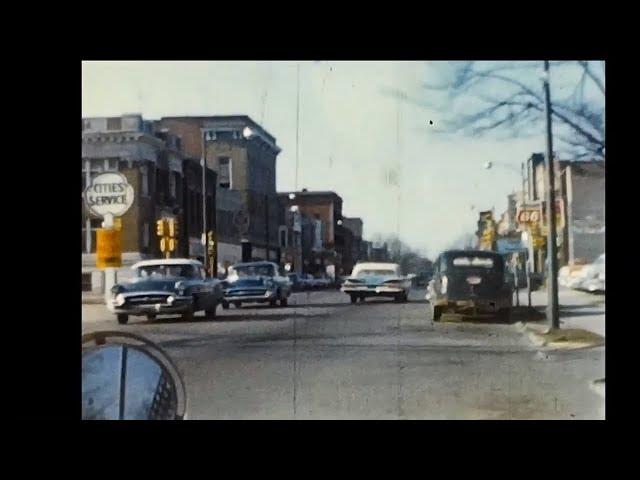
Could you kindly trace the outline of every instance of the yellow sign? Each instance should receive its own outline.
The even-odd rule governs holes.
[[[121,238],[122,234],[121,230],[113,229],[97,229],[96,234],[96,254],[96,264],[98,268],[116,268],[122,266],[122,253]]]

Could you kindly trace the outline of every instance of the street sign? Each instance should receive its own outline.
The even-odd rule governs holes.
[[[87,208],[94,214],[103,218],[110,217],[116,217],[124,215],[132,205],[134,200],[134,191],[133,186],[129,185],[124,175],[116,172],[108,172],[97,175],[89,186],[84,190],[84,198]]]
[[[98,268],[116,268],[122,266],[121,230],[113,229],[97,229],[96,234],[96,264]]]
[[[516,219],[518,224],[523,225],[533,225],[538,224],[541,220],[541,212],[540,205],[536,203],[531,204],[524,204],[520,206],[516,215]]]

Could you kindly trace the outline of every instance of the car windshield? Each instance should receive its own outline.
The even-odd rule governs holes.
[[[606,64],[594,54],[577,61],[549,50],[545,59],[480,60],[453,54],[454,59],[407,59],[407,41],[394,50],[387,47],[389,35],[379,35],[386,47],[368,49],[387,59],[322,59],[319,51],[284,57],[269,52],[272,59],[81,61],[82,124],[80,133],[82,185],[82,251],[83,329],[119,327],[158,339],[184,370],[195,419],[565,419],[602,418],[596,395],[586,392],[588,382],[604,375],[605,341],[593,349],[571,349],[604,333]],[[238,7],[230,21],[218,22],[205,43],[206,52],[225,52],[251,29],[238,27],[252,12]],[[424,18],[420,44],[447,44],[458,32],[427,38]],[[110,43],[122,47],[150,43],[135,34]],[[197,267],[145,266],[134,279],[130,265],[189,263]],[[110,38],[87,24],[83,38]],[[322,39],[334,36],[334,26],[325,22]],[[174,41],[164,29],[152,41]],[[180,50],[191,58],[197,41]],[[628,124],[610,111],[613,126]],[[56,272],[53,291],[65,289]],[[633,322],[608,317],[630,330]],[[501,46],[513,44],[501,29]],[[310,32],[308,20],[292,22]],[[255,58],[253,44],[240,51]],[[580,329],[593,334],[569,338]],[[585,42],[584,35],[572,39],[576,46]],[[372,43],[358,35],[357,45]],[[296,34],[295,46],[307,46]]]
[[[479,267],[483,268],[490,269],[494,267],[494,261],[492,258],[482,257],[458,256],[460,257],[455,257],[452,261],[453,266],[458,267]]]
[[[229,270],[229,276],[232,277],[242,278],[258,276],[273,276],[274,270],[272,266],[268,265],[259,265],[255,266],[245,266],[231,267]]]
[[[136,276],[140,278],[151,278],[174,277],[178,277],[193,278],[197,277],[197,269],[192,265],[169,265],[160,264],[156,265],[152,265],[139,267],[136,270]]]
[[[375,276],[389,276],[396,275],[395,270],[389,269],[364,269],[366,270],[361,270],[356,273],[356,277]]]

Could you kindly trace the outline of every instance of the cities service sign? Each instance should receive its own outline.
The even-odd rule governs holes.
[[[84,198],[87,206],[92,213],[96,215],[104,218],[108,216],[117,217],[121,216],[126,213],[133,203],[134,199],[134,190],[122,174],[114,172],[108,172],[97,175],[90,186],[85,189]]]

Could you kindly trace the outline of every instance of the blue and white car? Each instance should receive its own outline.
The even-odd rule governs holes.
[[[408,299],[408,295],[414,275],[406,276],[402,274],[400,266],[396,263],[374,262],[357,263],[353,269],[352,274],[346,278],[340,290],[349,295],[352,303],[356,303],[358,299],[362,302],[368,297],[389,297],[398,302],[406,302]]]
[[[283,307],[287,306],[289,297],[292,291],[292,283],[276,263],[265,261],[239,263],[229,268],[228,275],[223,283],[224,293],[224,298],[222,303],[223,309],[228,309],[231,303],[238,308],[244,303],[269,303],[272,307],[279,303]]]
[[[111,297],[107,302],[107,308],[116,315],[119,324],[126,324],[131,316],[146,316],[150,321],[160,315],[180,315],[186,320],[192,320],[195,312],[204,311],[206,318],[214,319],[216,315],[216,307],[222,300],[223,293],[220,280],[207,277],[203,266],[199,261],[188,259],[158,259],[141,261],[132,266],[133,277],[130,281],[116,284],[111,288]]]

